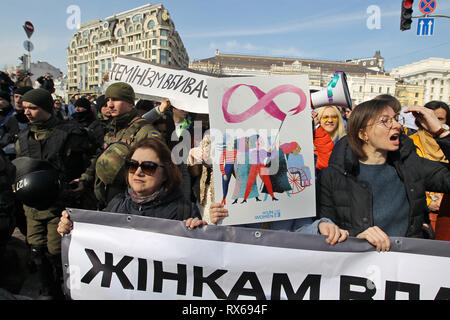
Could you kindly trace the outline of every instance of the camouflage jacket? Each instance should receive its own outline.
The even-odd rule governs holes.
[[[102,153],[93,158],[90,166],[82,176],[80,180],[86,186],[93,186],[96,198],[105,205],[117,192],[121,191],[126,187],[124,166],[125,158],[128,151],[136,142],[149,137],[156,137],[161,139],[160,133],[146,120],[140,117],[135,109],[130,110],[132,111],[118,117],[113,118],[107,126],[107,131],[104,138],[104,144]],[[115,190],[109,193],[108,189]]]

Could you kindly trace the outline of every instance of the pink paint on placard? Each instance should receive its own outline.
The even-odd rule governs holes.
[[[273,99],[279,95],[285,93],[292,93],[297,94],[300,98],[300,102],[298,106],[288,111],[293,111],[293,115],[297,114],[305,109],[307,101],[306,96],[302,89],[288,84],[279,86],[269,91],[267,94],[255,86],[243,84],[239,84],[227,90],[223,97],[222,106],[223,113],[225,120],[229,123],[239,123],[244,122],[263,110],[273,117],[283,122],[288,114],[281,111],[278,106],[274,103]],[[259,101],[254,105],[245,111],[239,114],[232,114],[228,112],[229,101],[233,93],[241,86],[245,86],[251,89]]]

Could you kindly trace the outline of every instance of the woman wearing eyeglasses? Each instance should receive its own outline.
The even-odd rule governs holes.
[[[371,100],[358,105],[353,111],[347,125],[347,136],[339,141],[334,148],[327,168],[322,171],[320,186],[320,203],[319,216],[331,219],[341,228],[348,230],[351,236],[365,239],[380,251],[390,250],[390,236],[425,238],[423,227],[428,222],[427,217],[428,212],[425,194],[425,190],[444,192],[450,192],[450,170],[444,164],[419,157],[412,141],[400,131],[405,120],[395,112],[388,102],[381,100]],[[441,124],[432,110],[422,107],[411,107],[405,112],[411,112],[421,124],[423,128],[432,134],[446,156],[450,156],[450,142],[449,131],[441,129]]]
[[[335,143],[345,135],[345,125],[339,110],[333,106],[326,106],[318,109],[317,113],[313,113],[314,123],[317,127],[314,131],[314,140],[313,140],[315,149],[314,152],[316,160],[316,169],[321,170],[328,166],[328,162]]]
[[[104,210],[108,212],[121,213],[168,219],[185,221],[187,227],[194,228],[202,224],[207,224],[201,218],[197,205],[185,200],[181,188],[181,174],[178,168],[171,160],[171,153],[167,146],[156,138],[148,138],[140,141],[130,150],[126,159],[127,176],[126,176],[128,188],[124,193],[120,193],[113,198]],[[68,213],[64,210],[58,226],[58,231],[61,235],[70,232],[72,225]]]

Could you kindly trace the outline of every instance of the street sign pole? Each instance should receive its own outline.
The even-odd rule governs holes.
[[[27,49],[28,55],[27,61],[26,65],[24,62],[24,67],[25,71],[31,71],[31,52],[34,48],[33,44],[28,40],[27,39],[24,43],[24,47],[26,51]],[[29,40],[33,34],[35,30],[34,26],[30,21],[26,21],[23,27],[24,30],[28,38]]]

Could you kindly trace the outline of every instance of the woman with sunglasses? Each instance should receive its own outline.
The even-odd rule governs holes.
[[[346,134],[344,121],[338,109],[334,106],[325,106],[317,109],[317,112],[313,111],[313,116],[315,128],[314,133],[314,146],[315,148],[314,153],[316,161],[316,169],[319,171],[328,166],[328,162],[335,143]]]
[[[422,158],[417,155],[414,144],[401,130],[404,120],[385,100],[370,100],[359,105],[354,109],[347,125],[347,135],[337,143],[330,158],[329,166],[321,173],[319,203],[319,216],[331,219],[341,228],[347,229],[351,236],[365,239],[380,251],[390,250],[390,236],[423,238],[427,236],[428,212],[424,190],[449,193],[450,189],[450,170],[442,163]],[[450,140],[449,131],[441,128],[441,124],[432,110],[422,107],[410,107],[405,112],[413,114],[425,130],[432,134],[446,156],[450,156]]]
[[[159,140],[154,138],[148,138],[140,141],[133,147],[130,150],[126,158],[126,178],[128,186],[126,191],[115,196],[103,211],[109,212],[130,214],[175,220],[185,221],[187,227],[194,228],[202,224],[207,224],[201,218],[197,205],[185,200],[181,188],[181,175],[178,168],[171,160],[171,153],[167,146]],[[58,227],[58,231],[61,235],[70,232],[72,225],[67,211],[64,211],[60,220]]]

